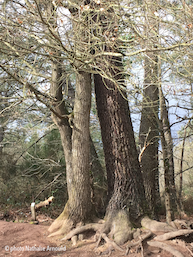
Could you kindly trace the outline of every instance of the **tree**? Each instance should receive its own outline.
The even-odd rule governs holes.
[[[103,141],[106,165],[109,171],[107,174],[107,178],[111,181],[112,185],[109,204],[108,204],[106,216],[110,219],[115,215],[116,211],[125,208],[128,210],[131,217],[135,218],[141,215],[145,210],[145,198],[142,178],[138,160],[138,154],[136,148],[134,136],[128,104],[125,92],[121,92],[114,84],[107,80],[103,81],[99,75],[95,75],[95,85],[97,106],[99,118],[101,126],[101,130]]]
[[[151,50],[151,51],[145,54],[144,63],[144,77],[143,94],[143,98],[141,118],[139,136],[139,142],[141,151],[141,155],[140,160],[144,182],[146,197],[148,201],[152,215],[157,217],[158,210],[156,206],[160,200],[159,197],[159,182],[158,159],[158,144],[159,138],[158,115],[159,104],[158,77],[158,59],[157,52],[154,51],[158,44],[158,23],[156,19],[152,16],[157,10],[157,1],[146,1],[144,8],[144,14],[146,18],[146,24],[144,30],[144,46]]]
[[[107,172],[108,192],[109,201],[106,212],[107,224],[105,230],[110,230],[118,244],[122,244],[129,239],[131,231],[130,232],[131,227],[130,218],[135,220],[147,211],[143,182],[138,159],[138,155],[135,142],[134,135],[127,98],[126,89],[124,82],[124,71],[121,57],[106,57],[105,61],[100,63],[100,68],[106,76],[107,76],[111,79],[105,78],[99,74],[94,75],[95,88],[97,108],[99,118],[104,149],[106,168]],[[119,23],[117,16],[116,10],[113,9],[113,3],[107,10],[108,17],[104,16],[98,18],[101,23],[103,33],[107,33],[107,31],[112,31],[115,25]],[[115,41],[103,46],[104,50],[111,52],[115,55],[120,52],[116,31],[114,32]],[[121,227],[122,231],[117,236],[120,223],[125,224]],[[104,65],[108,62],[108,66]],[[112,227],[114,223],[115,228]]]
[[[11,69],[6,65],[6,61],[1,62],[1,68],[6,72],[22,86],[33,94],[38,100],[49,108],[53,113],[52,117],[57,126],[58,126],[64,151],[66,163],[66,171],[69,199],[63,212],[50,228],[50,232],[62,227],[58,234],[63,232],[70,227],[80,221],[84,221],[90,218],[92,212],[90,182],[89,149],[90,149],[89,122],[91,99],[91,83],[90,74],[84,71],[79,62],[74,67],[76,78],[76,88],[74,108],[73,113],[69,113],[65,105],[64,97],[62,92],[65,80],[64,65],[69,65],[69,62],[65,63],[66,56],[69,52],[62,43],[61,38],[57,29],[57,9],[51,1],[31,2],[24,4],[17,0],[17,3],[9,2],[4,10],[3,19],[6,19],[6,12],[10,13],[9,19],[10,23],[4,23],[2,33],[12,28],[13,20],[17,19],[17,40],[12,42],[10,34],[4,41],[3,49],[4,53],[9,56],[14,55],[16,58],[12,61],[10,57]],[[50,93],[46,92],[46,84],[50,85]],[[73,125],[68,121],[73,117]],[[51,77],[46,70],[52,71]],[[30,76],[30,82],[27,81],[27,76]],[[20,69],[17,68],[20,63]]]
[[[163,94],[161,86],[160,86],[159,90],[160,108],[160,128],[161,140],[163,156],[164,168],[165,190],[165,196],[166,218],[167,222],[169,225],[173,219],[174,221],[174,215],[177,208],[178,206],[178,212],[179,210],[179,205],[177,199],[175,181],[174,163],[173,154],[173,142],[171,134],[170,126],[167,107],[166,104],[166,100]]]

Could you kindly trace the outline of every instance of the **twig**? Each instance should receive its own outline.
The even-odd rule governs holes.
[[[52,131],[48,131],[48,132],[44,134],[44,135],[39,138],[32,144],[22,152],[22,154],[18,157],[14,163],[16,166],[16,164],[18,161],[24,154],[26,152],[32,147],[36,144],[47,135]]]
[[[40,194],[46,190],[46,188],[47,188],[52,184],[58,179],[58,177],[62,175],[62,173],[61,173],[56,176],[55,177],[53,180],[54,181],[52,181],[43,188],[34,199],[34,202]]]
[[[139,163],[141,163],[142,157],[142,156],[144,152],[150,144],[149,141],[147,144],[147,140],[149,135],[151,131],[151,128],[149,128],[148,133],[146,135],[145,142],[144,140],[144,145],[140,152],[138,159],[139,159]]]

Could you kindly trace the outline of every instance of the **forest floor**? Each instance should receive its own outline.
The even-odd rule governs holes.
[[[52,237],[54,238],[48,238],[48,226],[54,221],[46,215],[38,215],[37,218],[40,224],[30,224],[28,214],[27,213],[23,213],[19,216],[18,212],[16,213],[10,211],[5,214],[0,213],[0,257],[10,256],[29,257],[36,257],[49,256],[55,257],[59,256],[64,257],[82,257],[109,256],[116,257],[125,256],[127,243],[120,247],[125,251],[121,252],[116,250],[110,252],[105,248],[105,244],[100,246],[95,250],[96,244],[94,236],[95,235],[88,231],[83,240],[78,242],[76,246],[72,246],[72,241],[61,241],[61,238]],[[135,249],[126,256],[135,257],[172,257],[173,255],[163,250],[154,247],[148,246],[146,242],[144,241],[140,249]],[[184,239],[180,239],[170,240],[170,244],[173,246],[186,257],[193,256],[193,236],[190,236]],[[25,215],[25,219],[20,217]]]

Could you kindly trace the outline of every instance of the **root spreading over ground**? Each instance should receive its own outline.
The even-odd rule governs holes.
[[[177,220],[172,222],[170,225],[163,222],[159,222],[146,217],[141,218],[141,228],[134,228],[129,220],[127,212],[121,210],[112,216],[106,219],[106,221],[99,221],[95,223],[91,223],[83,225],[79,225],[68,233],[62,239],[62,241],[68,240],[72,239],[73,245],[76,245],[78,239],[83,238],[84,233],[91,231],[95,232],[96,246],[96,251],[100,246],[101,242],[105,242],[107,246],[107,251],[110,256],[112,250],[114,249],[124,253],[124,251],[127,256],[130,252],[137,251],[141,251],[141,255],[143,256],[143,246],[144,242],[151,246],[164,250],[176,257],[183,257],[184,255],[178,250],[176,246],[171,239],[180,238],[182,241],[188,238],[193,232],[192,225],[190,222]],[[193,256],[192,249],[187,248],[185,243],[180,246],[185,248],[190,254],[190,256]],[[127,241],[127,244],[123,246]],[[171,242],[173,243],[171,246]]]

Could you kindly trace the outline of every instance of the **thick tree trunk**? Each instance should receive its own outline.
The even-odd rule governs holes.
[[[90,162],[89,158],[90,154],[90,133],[89,128],[90,118],[91,96],[91,77],[89,73],[83,72],[77,72],[76,77],[77,80],[76,85],[75,99],[74,110],[73,131],[72,136],[72,169],[71,173],[73,173],[72,177],[72,181],[68,181],[71,186],[71,192],[68,191],[70,203],[72,210],[73,215],[76,219],[72,218],[77,222],[80,221],[84,221],[90,218],[92,209],[91,202],[90,176]]]
[[[66,171],[68,195],[69,198],[62,214],[54,222],[48,230],[51,232],[58,230],[54,235],[63,233],[67,231],[78,222],[88,220],[90,217],[92,209],[91,201],[90,178],[89,170],[90,170],[89,154],[90,148],[89,127],[89,123],[91,99],[91,83],[90,74],[83,72],[77,72],[76,77],[76,89],[74,109],[74,114],[73,125],[70,126],[68,119],[68,113],[63,100],[62,91],[62,70],[61,66],[58,62],[52,61],[52,80],[50,93],[54,100],[53,105],[58,116],[56,114],[52,114],[52,118],[58,127],[60,133],[66,161]]]
[[[96,98],[97,110],[101,128],[101,132],[104,150],[107,176],[108,194],[108,199],[110,199],[112,195],[114,188],[114,184],[115,176],[113,171],[115,170],[115,161],[113,157],[116,155],[112,156],[113,150],[113,142],[112,137],[113,131],[113,127],[111,127],[111,119],[109,115],[110,111],[111,113],[111,108],[108,101],[112,101],[112,99],[108,100],[107,92],[105,96],[106,89],[108,92],[108,90],[103,83],[102,79],[100,75],[94,75],[95,88]]]
[[[128,104],[125,93],[120,91],[114,83],[102,78],[100,75],[94,75],[97,108],[101,129],[106,165],[107,173],[108,189],[110,200],[107,209],[106,215],[110,216],[118,210],[127,209],[132,217],[135,218],[142,214],[145,208],[145,199],[143,182],[138,160],[138,154],[136,148],[133,129],[132,126]]]
[[[53,109],[52,118],[59,130],[64,151],[66,166],[66,175],[68,195],[68,200],[62,213],[49,228],[49,232],[57,231],[49,236],[62,234],[66,232],[79,222],[83,222],[90,219],[92,208],[91,200],[90,177],[90,169],[89,154],[90,148],[89,127],[91,100],[91,78],[89,73],[83,72],[77,69],[76,72],[76,87],[73,113],[69,114],[64,102],[62,90],[63,90],[65,86],[63,74],[63,64],[60,60],[61,55],[59,51],[55,50],[54,57],[52,59],[52,79],[50,89],[50,94],[52,98],[52,107]],[[49,29],[54,31],[57,26],[57,13],[52,1],[45,1],[45,9],[49,18]],[[58,40],[50,39],[52,45],[56,45],[56,49],[58,49]],[[40,6],[38,11],[41,11]]]
[[[105,172],[101,164],[96,151],[95,146],[91,137],[91,134],[90,136],[90,156],[91,172],[91,176],[94,184],[94,182],[96,182],[100,184],[101,186],[105,184],[103,183],[106,183]],[[75,94],[75,90],[69,80],[68,85],[63,81],[63,92],[64,90],[66,97],[67,95],[67,104],[69,108],[67,109],[74,109]],[[73,123],[73,120],[72,121]]]
[[[108,195],[109,203],[106,212],[106,217],[112,225],[113,217],[117,217],[117,224],[120,223],[120,219],[124,219],[125,223],[125,227],[121,234],[124,234],[125,229],[127,230],[129,224],[127,221],[128,215],[134,219],[144,213],[146,207],[145,202],[145,196],[143,182],[138,159],[138,155],[135,142],[134,135],[126,93],[124,92],[125,87],[124,82],[122,59],[117,57],[113,57],[113,55],[119,52],[119,36],[117,30],[119,16],[117,14],[113,6],[107,2],[105,15],[101,15],[99,11],[94,17],[93,15],[93,21],[96,22],[96,27],[101,29],[95,31],[96,37],[101,37],[100,32],[104,35],[106,35],[104,44],[99,43],[98,48],[93,49],[96,54],[99,50],[113,53],[108,55],[98,61],[98,74],[94,74],[96,100],[98,115],[100,123],[106,166],[108,189]]]

